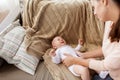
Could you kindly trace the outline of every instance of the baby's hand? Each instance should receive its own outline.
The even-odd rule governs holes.
[[[78,43],[81,45],[85,44],[83,43],[85,42],[81,39],[78,39]]]
[[[49,54],[51,57],[57,55],[55,53],[55,49],[51,49],[51,52],[50,50]]]

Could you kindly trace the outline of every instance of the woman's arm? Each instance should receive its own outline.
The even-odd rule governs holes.
[[[86,59],[89,58],[94,58],[103,57],[103,55],[102,48],[98,48],[98,49],[92,51],[86,52],[82,54],[82,57]]]
[[[81,65],[88,67],[89,65],[89,59],[84,59],[80,57],[74,57],[69,54],[65,54],[63,55],[68,56],[62,61],[64,65],[65,64],[68,68],[70,65],[76,64]]]
[[[119,50],[116,50],[115,50],[113,54],[111,54],[106,57],[104,58],[106,59],[100,60],[90,59],[86,59],[79,57],[74,57],[68,54],[65,54],[65,56],[67,56],[63,61],[64,65],[68,66],[67,67],[74,64],[83,65],[81,66],[89,67],[89,68],[94,70],[97,71],[112,70],[119,70],[120,68],[120,62],[119,64],[120,58],[120,53],[119,55],[120,51],[118,51],[120,50],[120,48]]]
[[[76,58],[77,57],[72,57],[71,55],[67,54],[64,55],[67,56],[66,59],[63,60],[63,63],[67,66],[69,66],[75,64],[82,65],[88,67],[89,65],[90,58],[94,58],[101,57],[103,56],[102,49],[103,48],[100,48],[96,50],[83,53],[82,54],[81,56]]]

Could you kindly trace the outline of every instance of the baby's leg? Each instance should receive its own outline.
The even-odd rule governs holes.
[[[89,69],[85,67],[78,65],[74,65],[73,70],[76,74],[81,75],[82,80],[90,80],[90,76]]]

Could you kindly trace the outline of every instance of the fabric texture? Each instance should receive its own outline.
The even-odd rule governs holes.
[[[1,40],[3,43],[3,45],[0,50],[0,56],[4,59],[9,63],[17,63],[20,61],[18,60],[14,60],[13,58],[16,54],[17,51],[19,47],[20,46],[25,34],[25,30],[20,26],[17,26],[20,25],[18,21],[14,22],[16,23],[11,24],[4,30],[3,31],[2,33],[1,31]],[[18,25],[14,25],[14,24],[18,24]]]
[[[14,46],[12,45],[17,45],[15,43],[11,43],[14,41],[13,38],[9,37],[11,38],[8,38],[4,37],[8,35],[9,34],[6,34],[10,32],[10,36],[12,33],[11,32],[11,30],[17,26],[20,26],[19,21],[15,21],[17,22],[14,22],[7,26],[0,34],[0,57],[4,59],[10,63],[12,63],[12,59],[11,61],[12,57],[13,54],[14,56],[13,52],[11,52],[10,48],[12,48],[8,45]],[[12,36],[16,36],[14,35],[12,35]],[[7,43],[7,41],[8,41],[8,42]],[[11,41],[12,42],[10,42],[10,41]],[[18,43],[18,45],[19,45],[19,44]],[[16,49],[16,48],[15,47],[15,49]],[[9,56],[9,54],[10,54],[10,55]]]
[[[77,45],[78,39],[81,38],[85,42],[83,46],[87,51],[92,50],[97,48],[101,46],[102,44],[103,33],[104,31],[103,23],[102,23],[94,16],[92,11],[92,7],[88,0],[28,0],[25,9],[25,11],[23,11],[23,24],[25,29],[26,29],[25,43],[26,51],[29,53],[27,54],[32,54],[40,57],[38,58],[40,58],[43,56],[45,64],[48,69],[52,75],[55,80],[80,80],[80,78],[73,76],[64,65],[61,64],[57,65],[52,62],[50,56],[48,55],[49,51],[48,49],[51,47],[51,41],[54,37],[58,35],[63,37],[69,45]]]
[[[58,0],[37,0],[31,1],[33,0],[28,0],[25,10],[23,14],[23,24],[25,28],[27,31],[25,38],[25,42],[28,54],[29,53],[30,53],[38,55],[39,57],[43,56],[46,50],[51,47],[50,44],[50,43],[54,36],[59,35],[63,37],[68,43],[69,44],[77,44],[78,37],[84,40],[85,42],[84,47],[88,50],[94,49],[97,46],[101,45],[101,42],[103,33],[103,28],[101,23],[96,19],[92,13],[92,8],[89,3],[88,5],[88,0],[66,0],[62,1]]]
[[[34,75],[36,71],[37,66],[39,62],[39,59],[37,57],[27,54],[25,48],[24,41],[20,46],[15,56],[14,57],[15,61],[16,59],[19,60],[20,60],[20,62],[16,64],[15,65],[15,66],[24,71],[30,74]]]
[[[3,65],[4,61],[4,59],[0,57],[0,67]],[[3,42],[0,38],[0,50],[3,46]]]
[[[0,58],[0,66],[2,66],[2,65],[5,61],[4,61],[5,58],[4,57],[5,57],[5,55],[4,56],[1,55],[3,54],[4,50],[3,50],[3,45],[4,45],[3,36],[13,29],[15,26],[20,26],[20,24],[18,24],[18,20],[9,25],[9,26],[7,26],[7,28],[2,31],[2,32],[0,32],[0,49],[1,51],[0,51],[0,56],[1,58]],[[9,53],[7,52],[7,53]],[[2,51],[3,51],[3,52]],[[3,59],[4,58],[4,59]]]
[[[19,21],[17,21],[11,24],[0,33],[0,57],[6,60],[9,64],[13,64],[20,69],[30,74],[34,75],[36,70],[36,68],[39,62],[39,60],[35,57],[31,55],[27,54],[26,49],[25,51],[24,42],[25,30],[21,25],[20,27]]]
[[[37,70],[35,74],[36,75],[32,75],[28,74],[25,72],[19,69],[13,65],[12,65],[5,63],[0,67],[0,80],[54,80],[46,67],[44,63],[45,62],[43,62],[39,64],[37,68]]]

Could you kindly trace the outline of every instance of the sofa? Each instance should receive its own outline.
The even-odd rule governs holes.
[[[68,70],[62,63],[57,65],[57,64],[52,63],[51,59],[52,58],[48,55],[51,48],[51,41],[54,37],[58,35],[63,37],[67,42],[69,44],[74,47],[75,47],[79,38],[83,39],[85,43],[84,44],[80,51],[83,52],[93,50],[97,48],[101,47],[104,29],[104,24],[97,19],[93,14],[92,9],[92,7],[89,1],[90,0],[26,0],[25,6],[23,11],[21,14],[21,18],[22,22],[21,27],[23,27],[25,31],[25,33],[23,41],[25,45],[24,49],[25,47],[26,54],[36,57],[39,61],[36,68],[35,73],[36,74],[32,75],[23,70],[20,69],[13,65],[13,63],[9,64],[8,62],[4,62],[0,69],[0,80],[81,80],[81,78],[80,77],[76,77],[69,72]]]

